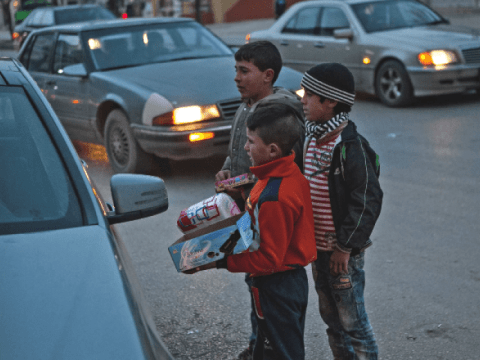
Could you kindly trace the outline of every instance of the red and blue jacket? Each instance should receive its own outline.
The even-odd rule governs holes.
[[[246,209],[250,213],[254,230],[254,240],[260,244],[258,250],[230,256],[227,259],[227,269],[232,272],[244,272],[249,273],[253,276],[261,276],[305,266],[316,259],[317,253],[315,244],[313,214],[310,193],[309,184],[294,161],[295,153],[288,156],[280,158],[268,163],[250,168],[251,172],[257,177],[258,181],[250,193],[246,203]]]

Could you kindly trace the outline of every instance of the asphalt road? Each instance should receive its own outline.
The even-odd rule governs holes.
[[[476,93],[423,99],[413,107],[405,109],[390,109],[383,106],[377,99],[359,96],[351,116],[379,154],[382,168],[380,181],[385,193],[383,210],[373,235],[374,245],[366,253],[366,304],[378,341],[381,359],[456,360],[480,360],[480,262],[479,223],[480,197],[480,124],[478,120],[480,100]],[[126,244],[162,337],[172,353],[179,360],[193,359],[200,360],[232,359],[246,344],[249,331],[249,297],[242,275],[214,270],[189,276],[177,273],[166,248],[182,234],[176,227],[176,219],[183,208],[214,195],[213,178],[223,161],[220,157],[198,161],[173,162],[171,173],[156,173],[166,181],[171,205],[166,213],[149,218],[116,226]],[[331,359],[323,324],[317,310],[318,304],[310,273],[311,284],[305,337],[307,360]],[[104,196],[109,198],[109,180],[113,173],[102,147],[76,143],[79,154],[89,165],[89,171]]]
[[[478,213],[480,209],[480,156],[480,124],[478,120],[480,104],[477,94],[424,99],[409,109],[389,109],[373,98],[360,97],[353,108],[351,116],[379,154],[381,162],[381,184],[385,193],[383,210],[372,237],[375,244],[366,253],[366,304],[378,341],[381,359],[456,360],[478,360],[480,329],[480,264],[477,260],[480,253]],[[159,330],[166,344],[177,359],[232,359],[245,346],[249,332],[249,296],[241,274],[229,274],[226,270],[214,270],[189,276],[177,273],[166,248],[182,234],[176,227],[176,219],[182,209],[214,194],[213,177],[224,159],[214,158],[200,161],[173,162],[171,173],[156,173],[166,181],[171,206],[166,213],[150,218],[117,226],[129,250]],[[307,360],[331,359],[323,324],[317,310],[318,305],[310,272],[311,285],[306,330]],[[101,147],[77,143],[78,154],[90,164],[89,171],[100,187],[102,193],[108,195],[109,177],[113,174]]]

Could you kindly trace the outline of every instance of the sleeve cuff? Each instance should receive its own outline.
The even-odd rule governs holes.
[[[350,254],[352,250],[352,249],[347,248],[343,247],[337,242],[335,246],[337,247],[335,248],[341,252]]]
[[[225,258],[216,261],[216,268],[219,269],[223,269],[221,268],[227,269],[227,258],[229,257],[223,257]]]

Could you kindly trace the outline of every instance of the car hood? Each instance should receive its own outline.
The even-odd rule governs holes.
[[[235,72],[235,61],[233,56],[223,57],[187,60],[151,64],[97,73],[97,77],[102,77],[130,89],[135,87],[158,93],[177,106],[197,104],[199,105],[215,103],[222,99],[240,98],[234,82]]]
[[[0,287],[2,294],[0,298],[0,347],[3,359],[30,359],[34,357],[40,359],[137,359],[144,358],[143,352],[130,306],[135,305],[122,281],[123,267],[116,259],[111,242],[104,228],[96,226],[18,235],[8,235],[0,236]]]
[[[389,45],[393,43],[397,44],[402,43],[406,45],[420,47],[427,50],[439,49],[444,48],[448,49],[459,46],[466,46],[471,43],[480,44],[480,31],[475,29],[453,26],[445,24],[435,26],[408,28],[396,30],[375,33],[371,34],[377,40],[382,39],[385,43]]]

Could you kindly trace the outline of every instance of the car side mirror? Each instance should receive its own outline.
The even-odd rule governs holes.
[[[85,67],[83,63],[78,63],[80,64],[69,65],[64,68],[61,70],[59,70],[59,73],[64,75],[71,76],[83,77],[87,77],[87,72]]]
[[[168,197],[166,187],[163,180],[154,176],[130,174],[117,174],[111,177],[110,183],[114,209],[107,213],[107,221],[111,224],[135,220],[155,215],[163,212],[168,209]]]
[[[337,39],[346,39],[351,40],[354,36],[353,30],[349,28],[347,29],[340,29],[334,30],[334,37]]]

